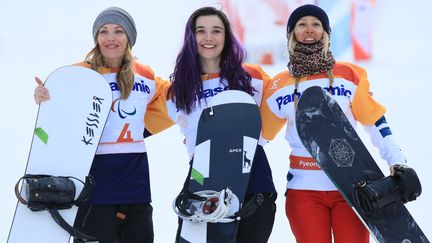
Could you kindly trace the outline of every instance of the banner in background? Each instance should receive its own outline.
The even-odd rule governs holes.
[[[291,12],[300,5],[307,4],[314,4],[319,6],[325,10],[329,16],[330,24],[332,28],[331,39],[331,49],[333,53],[338,59],[345,60],[365,61],[370,59],[372,55],[372,33],[373,13],[375,2],[374,0],[354,0],[350,1],[342,0],[317,0],[313,1],[291,0],[220,0],[224,10],[231,22],[235,33],[239,39],[244,45],[248,53],[247,62],[269,65],[282,62],[287,62],[288,58],[287,50],[286,29],[287,21]]]

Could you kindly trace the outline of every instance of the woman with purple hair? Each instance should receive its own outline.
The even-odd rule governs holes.
[[[178,54],[174,71],[170,77],[171,84],[166,95],[167,112],[170,118],[180,126],[181,131],[185,137],[185,142],[191,160],[194,154],[198,122],[201,112],[212,97],[226,90],[240,90],[251,94],[259,106],[262,101],[262,91],[269,82],[270,78],[259,66],[243,64],[246,54],[244,49],[233,34],[230,24],[226,16],[222,11],[212,7],[204,7],[195,11],[190,17],[186,24],[183,46]],[[275,216],[276,208],[275,202],[277,195],[273,182],[271,170],[261,143],[260,142],[255,155],[244,205],[248,203],[256,206],[256,210],[250,217],[241,219],[237,238],[237,242],[267,242],[272,230]],[[177,233],[177,242],[180,237]],[[185,185],[190,184],[186,180]]]

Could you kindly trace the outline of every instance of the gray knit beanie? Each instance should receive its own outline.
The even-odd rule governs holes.
[[[116,24],[121,26],[125,32],[132,47],[135,44],[137,35],[136,27],[133,19],[126,11],[120,8],[116,7],[111,7],[102,11],[97,17],[93,25],[93,37],[96,42],[97,35],[101,27],[106,24]]]

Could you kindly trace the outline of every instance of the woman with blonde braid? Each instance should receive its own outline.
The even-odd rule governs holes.
[[[295,114],[298,100],[304,90],[312,86],[320,86],[330,94],[339,104],[353,126],[358,122],[364,126],[369,134],[374,145],[378,148],[383,159],[385,159],[392,170],[394,165],[407,163],[405,158],[398,146],[394,143],[391,131],[384,117],[385,108],[373,99],[369,91],[369,82],[364,69],[349,63],[335,62],[329,47],[330,29],[328,16],[322,9],[314,5],[303,5],[296,9],[289,17],[287,29],[288,47],[290,60],[288,64],[288,70],[282,72],[273,77],[273,82],[265,91],[265,101],[261,108],[263,119],[263,138],[272,140],[283,124],[287,124],[286,137],[292,150],[290,157],[290,169],[287,176],[288,181],[286,195],[286,212],[292,231],[298,243],[342,243],[346,242],[355,243],[364,243],[369,242],[369,233],[330,180],[317,164],[302,144],[296,131]]]
[[[111,87],[113,96],[112,107],[98,146],[89,174],[93,176],[95,181],[89,200],[79,207],[74,227],[80,231],[96,238],[101,243],[152,243],[154,236],[153,229],[149,169],[146,150],[143,133],[148,130],[153,134],[171,125],[169,122],[155,121],[155,116],[146,116],[147,109],[158,110],[154,102],[162,91],[163,86],[169,84],[156,79],[152,70],[149,66],[138,63],[133,56],[131,50],[136,41],[137,33],[134,21],[124,9],[113,7],[104,10],[98,15],[93,25],[94,48],[89,52],[84,62],[76,64],[92,69],[102,74]],[[35,91],[35,103],[43,102],[49,99],[48,91],[40,80],[36,78],[38,85]]]

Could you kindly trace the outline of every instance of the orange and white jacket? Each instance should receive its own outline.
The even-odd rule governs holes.
[[[126,100],[120,98],[121,94],[116,81],[116,76],[119,68],[101,68],[96,71],[103,76],[109,84],[112,90],[113,98],[110,112],[97,149],[96,154],[136,153],[146,152],[143,133],[145,128],[151,130],[156,133],[165,129],[171,125],[166,119],[160,117],[146,116],[147,109],[158,110],[157,103],[154,102],[165,89],[163,88],[169,83],[159,79],[155,79],[154,73],[149,66],[134,62],[133,65],[135,72],[134,86],[130,95]],[[82,62],[74,65],[76,65],[90,68],[90,64]]]
[[[278,74],[273,78],[271,83],[264,92],[264,101],[261,107],[261,112],[263,119],[263,126],[262,135],[265,140],[272,140],[282,127],[286,124],[286,130],[285,137],[289,144],[292,150],[290,157],[290,170],[288,176],[288,188],[292,189],[315,190],[336,190],[336,188],[310,155],[301,142],[296,129],[295,118],[294,98],[295,81],[287,70]],[[379,150],[382,158],[386,160],[389,165],[405,163],[405,159],[398,146],[394,143],[392,133],[384,133],[382,131],[390,131],[386,122],[378,124],[377,121],[384,119],[385,108],[374,100],[370,94],[369,89],[369,82],[365,70],[352,64],[337,62],[333,69],[334,77],[332,93],[332,97],[338,102],[354,129],[359,121],[364,126],[371,137],[373,143]],[[328,90],[329,86],[329,80],[325,74],[321,73],[316,75],[304,77],[299,80],[298,91],[301,95],[304,90],[312,86],[319,86]]]

